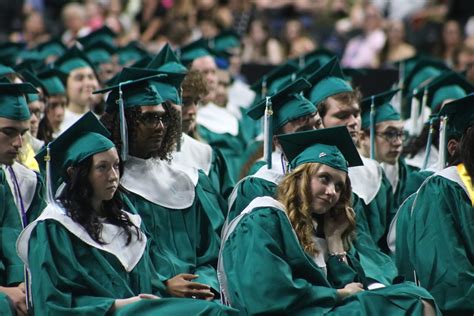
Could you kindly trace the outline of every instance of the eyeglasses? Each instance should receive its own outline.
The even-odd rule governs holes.
[[[381,133],[376,133],[376,135],[381,137],[388,142],[392,143],[399,139],[403,142],[406,140],[406,134],[403,130],[389,129],[391,130],[387,130]]]
[[[166,114],[164,115],[160,113],[153,113],[149,112],[151,113],[145,113],[140,115],[138,119],[145,127],[150,128],[156,128],[160,123],[167,126],[170,122],[170,116]]]

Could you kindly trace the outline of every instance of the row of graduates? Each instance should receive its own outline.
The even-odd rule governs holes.
[[[222,161],[228,160],[232,166],[238,166],[238,152],[229,149],[233,143],[231,135],[207,131],[207,140],[218,139],[214,144],[224,143],[225,158],[216,159],[218,151],[183,135],[179,152],[170,153],[176,142],[173,120],[177,115],[172,105],[180,104],[179,86],[185,70],[174,63],[177,59],[172,57],[173,62],[163,62],[163,68],[157,71],[129,68],[121,72],[108,98],[108,113],[102,118],[119,150],[124,152],[122,158],[126,157],[127,147],[123,135],[130,136],[130,156],[125,162],[121,184],[128,192],[126,200],[141,216],[151,237],[159,246],[166,259],[171,262],[163,275],[168,282],[178,273],[196,273],[199,278],[190,282],[195,276],[182,274],[179,280],[185,288],[185,295],[199,298],[216,297],[219,292],[219,285],[215,277],[215,267],[219,245],[219,235],[226,209],[224,188]],[[356,93],[344,78],[335,60],[324,64],[319,60],[296,72],[293,66],[284,65],[284,78],[277,78],[275,87],[271,87],[270,80],[280,69],[265,77],[261,84],[268,85],[274,107],[273,128],[275,134],[285,133],[317,127],[320,121],[316,114],[316,105],[325,127],[346,125],[354,141],[360,142],[360,124],[356,124],[360,111]],[[354,206],[357,216],[357,238],[353,241],[356,257],[369,281],[363,282],[365,287],[372,283],[391,284],[397,273],[392,261],[380,249],[388,253],[385,237],[396,207],[389,207],[390,203],[401,203],[405,191],[408,167],[398,157],[393,164],[396,171],[390,181],[386,176],[386,172],[373,160],[363,158],[365,166],[348,169],[354,195]],[[256,196],[275,196],[275,190],[286,172],[286,163],[278,150],[272,155],[271,168],[255,166],[256,173],[240,182],[231,194],[226,226],[246,208]],[[393,92],[380,97],[366,99],[361,106],[366,115],[372,104],[381,107],[374,119],[377,124],[400,121],[400,115],[388,104]],[[261,299],[250,304],[235,303],[241,310],[251,314],[261,310],[293,312],[293,307],[285,303],[280,311],[274,301]],[[400,142],[400,125],[394,127],[381,125],[380,137],[375,138],[376,150],[383,149],[383,140],[391,144]],[[455,306],[451,309],[451,299],[441,303],[443,311],[469,311],[469,298],[455,293]],[[79,51],[73,49],[66,61],[71,68],[83,66],[85,60]],[[123,89],[126,120],[122,120],[117,109],[120,81]],[[267,102],[258,102],[248,113],[254,118],[262,116]],[[201,48],[201,42],[193,53],[195,60],[209,57],[209,52]],[[254,293],[256,288],[240,288],[237,294]],[[361,128],[369,128],[370,119],[364,115]],[[444,280],[435,280],[443,288],[436,299],[443,298]],[[340,287],[348,283],[346,279],[340,284],[331,280],[331,286]],[[130,126],[127,134],[120,128],[124,121]],[[155,158],[166,159],[173,156],[171,165]],[[311,101],[297,96],[302,90]],[[305,76],[312,85],[304,81],[293,79]],[[190,294],[189,289],[201,286],[200,290]],[[367,306],[363,304],[357,309],[362,313]],[[274,289],[276,284],[268,282],[269,289]],[[64,167],[53,169],[64,174]],[[233,274],[223,269],[222,275]],[[331,126],[329,118],[337,118]],[[55,183],[52,189],[54,193],[59,183]],[[430,298],[426,292],[419,297]],[[337,103],[335,107],[330,105],[335,99]],[[246,264],[250,269],[256,264]],[[334,109],[344,110],[336,114]],[[383,156],[383,152],[374,155]],[[263,307],[255,303],[264,303]]]

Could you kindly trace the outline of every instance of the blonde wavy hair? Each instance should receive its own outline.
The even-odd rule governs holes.
[[[319,252],[312,238],[314,229],[311,205],[312,204],[311,181],[321,167],[321,163],[305,163],[296,168],[284,178],[278,187],[277,198],[285,207],[292,226],[295,231],[299,241],[305,251],[313,256]],[[347,175],[346,180],[339,199],[333,208],[329,210],[330,216],[336,217],[345,212],[349,222],[349,226],[343,234],[342,239],[345,250],[349,250],[355,235],[355,230],[356,224],[354,211],[351,207],[351,194],[352,194],[350,181]]]

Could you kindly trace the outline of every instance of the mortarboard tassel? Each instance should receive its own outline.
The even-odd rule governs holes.
[[[128,83],[126,82],[122,82],[124,83],[119,83],[119,98],[118,102],[119,108],[120,130],[120,132],[122,143],[121,154],[121,158],[123,162],[127,161],[128,157],[128,130],[126,121],[123,97],[122,85]]]
[[[425,112],[425,108],[427,105],[428,94],[428,90],[425,86],[422,99],[421,108],[421,112],[419,115],[418,123],[417,127],[418,129],[414,132],[417,134],[414,134],[418,136],[420,135],[423,128],[423,125],[425,121],[425,117],[424,116]]]
[[[432,117],[429,121],[429,132],[427,141],[425,149],[425,155],[423,163],[421,170],[425,170],[427,167],[429,161],[429,157],[431,152],[431,146],[434,130],[434,129],[433,125],[436,119],[436,117]]]
[[[372,95],[371,99],[370,118],[370,157],[371,159],[375,159],[375,112],[374,95]]]
[[[272,130],[273,111],[272,106],[271,99],[268,95],[266,98],[266,102],[264,118],[264,159],[267,164],[267,169],[272,169],[272,139],[273,135]]]
[[[50,144],[48,144],[46,148],[46,154],[44,158],[44,160],[46,164],[46,200],[49,205],[54,205],[55,201],[53,191],[52,179],[51,172],[51,167]]]
[[[447,128],[446,130],[448,118],[446,117],[442,117],[440,121],[440,128],[439,147],[438,168],[438,170],[441,170],[445,168],[446,160],[446,154],[447,134]]]
[[[418,131],[418,127],[419,115],[420,105],[419,100],[415,97],[419,90],[415,89],[413,91],[413,96],[410,101],[411,103],[411,111],[410,115],[411,127],[411,135],[416,135]]]

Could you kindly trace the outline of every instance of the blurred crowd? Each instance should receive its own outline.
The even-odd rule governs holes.
[[[75,39],[106,25],[119,35],[118,44],[123,45],[136,40],[142,42],[150,53],[157,53],[167,41],[175,49],[201,37],[212,38],[224,30],[232,28],[242,37],[243,44],[241,53],[242,63],[278,64],[287,59],[324,47],[338,54],[344,67],[361,68],[391,67],[392,63],[412,56],[418,53],[439,57],[457,71],[466,71],[474,61],[474,19],[470,18],[474,11],[474,3],[468,1],[402,0],[296,0],[131,0],[23,0],[19,1],[8,0],[0,2],[0,41],[25,42],[29,48],[58,36],[67,45],[71,45]]]

